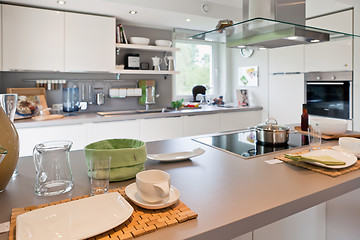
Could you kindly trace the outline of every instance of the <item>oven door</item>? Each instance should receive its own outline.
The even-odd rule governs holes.
[[[327,82],[321,81],[307,81],[307,106],[309,114],[327,117],[331,117],[345,119],[352,119],[351,112],[352,107],[351,102],[352,86],[351,81],[331,81]]]

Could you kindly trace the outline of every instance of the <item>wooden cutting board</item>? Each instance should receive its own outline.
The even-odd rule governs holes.
[[[327,140],[338,139],[341,137],[352,137],[359,138],[360,136],[360,132],[350,131],[348,131],[342,134],[332,135],[330,135],[322,134],[322,138]],[[305,134],[307,134],[307,131],[303,131],[300,126],[296,126],[294,129],[299,132]]]
[[[65,116],[58,114],[52,114],[54,115],[50,115],[36,116],[31,118],[34,120],[40,121],[47,120],[51,120],[63,118]]]

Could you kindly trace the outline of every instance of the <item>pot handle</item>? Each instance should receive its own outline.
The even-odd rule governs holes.
[[[265,124],[276,125],[278,125],[278,123],[276,119],[274,118],[268,118],[265,122]],[[275,122],[273,123],[269,122],[272,120]]]

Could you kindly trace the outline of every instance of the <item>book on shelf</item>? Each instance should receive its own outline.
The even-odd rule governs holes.
[[[116,30],[116,43],[122,43],[127,44],[128,42],[126,36],[125,31],[122,25],[123,24],[118,24]]]

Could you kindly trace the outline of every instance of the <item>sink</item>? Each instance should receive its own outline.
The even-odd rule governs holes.
[[[136,113],[159,113],[170,112],[175,111],[167,108],[158,108],[156,109],[152,109],[144,110],[146,109],[140,110],[141,109],[136,110]]]

